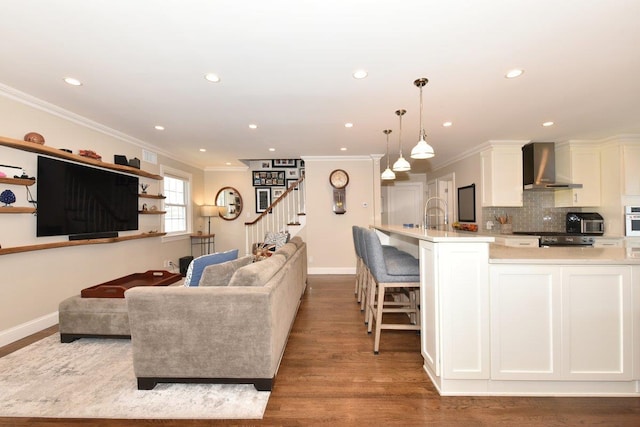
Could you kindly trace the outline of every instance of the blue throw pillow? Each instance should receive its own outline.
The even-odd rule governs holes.
[[[184,287],[198,286],[204,269],[205,268],[210,265],[218,264],[224,262],[234,260],[238,258],[238,249],[230,250],[229,251],[216,253],[208,255],[204,255],[194,259],[190,264],[188,268],[184,283]]]

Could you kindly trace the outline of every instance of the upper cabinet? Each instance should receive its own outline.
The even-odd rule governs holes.
[[[623,151],[624,184],[623,189],[624,195],[635,196],[640,196],[640,144],[630,145],[632,144],[626,144],[622,147]]]
[[[523,143],[519,142],[505,142],[507,143],[493,144],[488,149],[481,152],[481,173],[482,177],[481,198],[483,207],[523,207],[522,154],[521,148]]]
[[[556,164],[556,182],[582,184],[582,188],[555,191],[555,207],[592,207],[601,205],[600,188],[600,150],[592,144],[575,142],[557,143],[555,150]]]

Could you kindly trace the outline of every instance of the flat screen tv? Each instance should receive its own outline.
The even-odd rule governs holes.
[[[36,233],[38,237],[46,236],[69,235],[76,238],[90,238],[112,233],[116,236],[118,231],[133,230],[138,229],[138,178],[123,174],[41,156],[39,155],[37,177],[37,229]]]

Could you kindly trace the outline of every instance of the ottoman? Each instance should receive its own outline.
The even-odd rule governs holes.
[[[59,304],[59,328],[61,343],[67,343],[85,337],[130,338],[130,331],[126,300],[122,298],[83,298],[78,295],[66,299]]]

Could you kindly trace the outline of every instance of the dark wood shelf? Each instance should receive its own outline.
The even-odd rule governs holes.
[[[47,155],[54,157],[73,161],[103,168],[140,176],[157,180],[163,180],[162,176],[150,173],[143,170],[124,165],[113,164],[90,158],[74,154],[58,149],[35,143],[18,140],[6,137],[0,137],[0,145],[12,148],[35,153]]]
[[[156,215],[165,214],[166,212],[167,211],[151,210],[142,210],[138,211],[139,214],[148,215]]]
[[[37,209],[30,207],[17,207],[9,206],[7,207],[3,206],[1,207],[0,208],[0,214],[10,214],[31,213],[35,213]]]
[[[36,179],[8,178],[10,177],[0,177],[0,183],[15,185],[19,185],[30,186],[34,184]]]
[[[165,199],[166,197],[167,196],[161,195],[155,195],[139,193],[139,198],[156,199]]]
[[[0,255],[5,255],[24,252],[64,247],[88,245],[111,243],[148,238],[164,236],[167,233],[144,233],[140,234],[119,237],[98,239],[82,240],[66,241],[14,247],[0,249]]]

